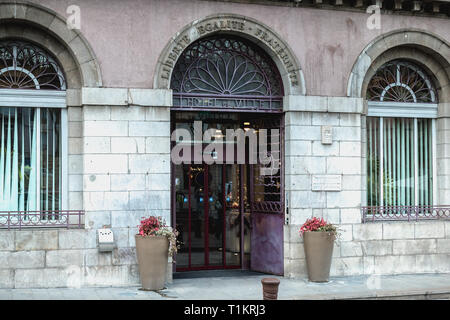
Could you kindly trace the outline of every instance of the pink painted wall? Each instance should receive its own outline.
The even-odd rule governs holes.
[[[157,59],[170,38],[192,21],[212,14],[225,13],[234,13],[250,17],[266,24],[281,36],[292,48],[299,61],[304,73],[308,95],[337,96],[345,96],[348,78],[354,63],[364,47],[379,35],[396,29],[407,28],[423,29],[431,32],[450,42],[450,19],[434,18],[394,15],[381,15],[381,30],[369,30],[365,25],[370,14],[349,12],[275,6],[268,6],[195,0],[55,0],[32,0],[67,17],[66,8],[73,4],[79,5],[81,12],[81,31],[89,42],[98,58],[101,67],[104,87],[127,87],[152,88]]]

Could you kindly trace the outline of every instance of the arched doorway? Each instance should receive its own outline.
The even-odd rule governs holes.
[[[283,180],[283,123],[282,110],[283,86],[280,74],[271,57],[253,43],[241,37],[225,34],[217,34],[200,39],[188,46],[180,56],[172,72],[171,85],[173,92],[173,106],[171,110],[172,133],[172,220],[179,231],[180,249],[176,258],[176,271],[240,268],[283,275],[283,235],[284,213]],[[174,160],[174,155],[182,155],[178,162]]]

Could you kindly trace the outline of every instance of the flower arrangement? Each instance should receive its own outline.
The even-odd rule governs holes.
[[[143,217],[139,226],[139,235],[144,237],[159,236],[164,236],[168,238],[169,242],[169,256],[173,256],[177,251],[178,247],[177,246],[177,241],[178,231],[166,225],[166,224],[162,217],[158,216],[159,217],[151,216],[148,218]]]
[[[338,237],[339,233],[338,228],[332,224],[327,222],[322,218],[312,217],[311,219],[307,219],[305,223],[301,226],[300,231],[302,237],[305,232],[316,232],[314,231],[328,232],[333,234]]]

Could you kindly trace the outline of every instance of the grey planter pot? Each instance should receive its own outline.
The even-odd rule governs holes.
[[[333,249],[335,237],[332,233],[326,232],[306,232],[303,234],[304,242],[304,247],[309,281],[316,282],[329,282],[329,277],[332,259]]]
[[[163,289],[165,284],[168,261],[169,240],[165,237],[144,237],[139,235],[135,235],[136,245],[136,251],[140,278],[143,290],[159,290]]]

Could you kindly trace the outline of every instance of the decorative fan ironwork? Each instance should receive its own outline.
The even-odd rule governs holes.
[[[216,36],[199,40],[187,48],[176,64],[172,75],[171,86],[174,92],[174,105],[182,107],[217,107],[262,109],[266,108],[271,109],[281,108],[281,101],[283,89],[280,75],[274,63],[267,54],[246,40],[235,37]]]
[[[42,89],[65,90],[66,86],[64,77],[61,69],[54,59],[49,56],[45,51],[32,44],[19,41],[4,41],[0,43],[0,88],[16,89]]]
[[[367,99],[372,101],[397,102],[428,103],[437,103],[437,95],[431,80],[424,71],[412,63],[399,61],[391,61],[380,68],[372,78],[369,84],[367,92]]]

